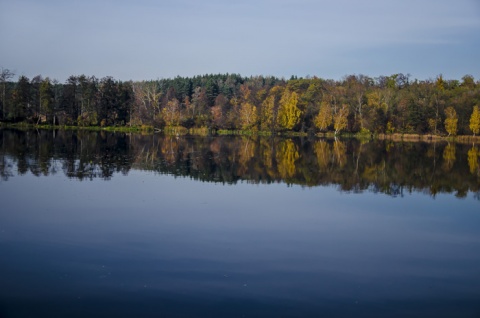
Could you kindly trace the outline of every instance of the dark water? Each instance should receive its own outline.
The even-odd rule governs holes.
[[[480,317],[480,186],[479,153],[473,145],[367,142],[344,140],[273,139],[229,137],[166,137],[84,132],[20,131],[0,130],[0,317],[387,317]]]

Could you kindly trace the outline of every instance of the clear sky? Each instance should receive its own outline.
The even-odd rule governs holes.
[[[30,77],[40,74],[63,81],[70,75],[112,76],[122,80],[138,80],[200,75],[210,73],[239,73],[244,76],[257,75],[272,75],[282,77],[315,75],[322,78],[339,79],[348,74],[364,74],[373,77],[398,73],[411,74],[413,78],[426,79],[442,74],[446,79],[459,79],[468,73],[480,79],[480,0],[231,0],[81,0],[0,0],[0,66]]]

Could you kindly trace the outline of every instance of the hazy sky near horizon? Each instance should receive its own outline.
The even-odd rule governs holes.
[[[209,0],[198,1],[190,0],[87,0],[79,1],[57,0],[0,0],[0,66],[30,77],[40,74],[64,82],[68,76],[84,74],[99,77],[110,76],[123,80],[143,80],[215,73],[238,73],[244,76],[257,75],[272,75],[282,77],[315,75],[322,78],[339,79],[348,74],[364,74],[373,77],[398,73],[411,74],[413,78],[423,79],[434,78],[440,74],[449,79],[459,79],[468,73],[480,79],[480,0],[474,0],[279,0],[245,0],[241,1]]]

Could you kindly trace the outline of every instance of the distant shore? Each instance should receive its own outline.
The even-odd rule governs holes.
[[[13,124],[0,122],[0,128],[31,129],[48,129],[71,130],[101,131],[148,134],[159,133],[175,136],[183,136],[187,135],[198,136],[219,135],[242,136],[259,136],[306,137],[331,138],[355,138],[365,140],[387,140],[397,142],[437,142],[480,143],[480,136],[466,135],[447,136],[443,135],[402,133],[380,134],[343,133],[336,135],[332,132],[323,132],[312,134],[313,133],[290,131],[276,132],[253,130],[231,130],[213,129],[205,127],[203,128],[165,127],[162,129],[147,125],[137,126],[105,126],[107,127],[95,126],[43,125],[39,125],[24,123],[19,123]]]

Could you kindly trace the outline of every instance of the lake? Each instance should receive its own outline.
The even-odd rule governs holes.
[[[480,317],[480,152],[475,145],[448,143],[401,143],[345,139],[238,137],[226,136],[208,137],[148,135],[85,131],[19,130],[2,129],[0,133],[0,317],[388,317]]]

